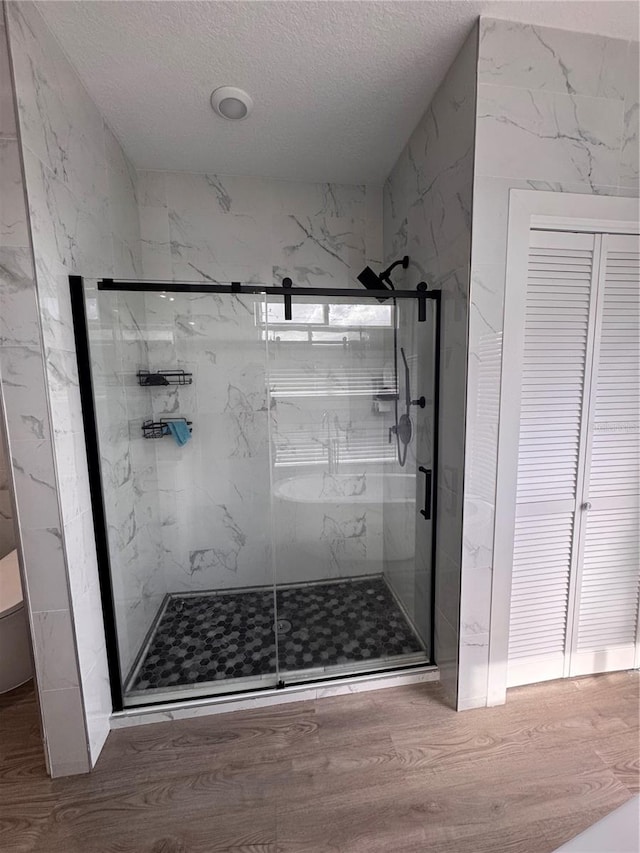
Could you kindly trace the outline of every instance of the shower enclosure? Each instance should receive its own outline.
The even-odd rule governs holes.
[[[292,684],[421,666],[432,662],[433,559],[436,501],[439,293],[415,291],[326,290],[269,286],[96,281],[70,278],[113,695],[115,708],[280,687]]]

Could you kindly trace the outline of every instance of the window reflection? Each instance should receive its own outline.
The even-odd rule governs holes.
[[[260,303],[257,307],[257,324],[268,329],[270,340],[293,341],[342,342],[360,337],[337,332],[319,331],[307,327],[338,327],[343,330],[359,331],[366,329],[391,327],[393,322],[393,306],[376,304],[307,303],[293,302],[291,320],[285,319],[283,302],[279,300],[266,304]]]

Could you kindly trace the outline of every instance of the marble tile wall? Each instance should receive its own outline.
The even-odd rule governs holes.
[[[192,373],[192,385],[145,389],[148,417],[183,416],[192,422],[193,439],[182,449],[170,437],[146,443],[155,449],[164,578],[168,591],[226,588],[268,584],[273,576],[270,546],[269,434],[266,371],[266,349],[254,316],[260,297],[213,296],[204,294],[160,296],[146,293],[146,319],[150,340],[146,366],[153,370],[178,368]]]
[[[264,325],[258,319],[263,306],[261,298],[156,296],[146,295],[146,327],[153,340],[149,347],[149,367],[156,369],[178,366],[194,374],[194,386],[148,392],[154,415],[183,413],[193,420],[193,439],[184,450],[169,441],[156,442],[165,578],[170,590],[221,588],[270,583],[274,575],[270,536],[271,505],[270,466],[275,447],[306,431],[309,442],[325,442],[322,411],[328,409],[337,416],[345,442],[348,431],[374,429],[381,421],[372,418],[372,400],[330,399],[319,393],[311,397],[267,400],[267,366],[271,385],[293,368],[315,386],[329,375],[340,381],[340,370],[349,373],[342,346],[333,351],[293,342],[272,345],[267,356]],[[360,287],[354,277],[367,263],[378,264],[382,256],[381,188],[292,182],[201,174],[141,172],[138,185],[144,277],[148,279],[277,282],[289,274],[297,286]],[[316,511],[317,529],[301,530],[311,519],[296,502],[275,501],[273,511],[277,533],[277,576],[279,581],[312,580],[380,570],[380,532],[362,511],[334,505]],[[318,473],[318,467],[301,466],[281,470],[279,477]],[[372,346],[365,356],[352,347],[346,360],[371,362]],[[313,560],[300,553],[300,542],[314,540]],[[382,351],[372,357],[382,375]]]
[[[6,426],[11,474],[5,468],[3,482],[12,476],[20,533],[18,545],[23,569],[24,591],[32,642],[47,764],[53,776],[86,772],[90,766],[83,696],[79,676],[72,612],[63,547],[63,521],[56,487],[54,441],[49,410],[43,341],[20,159],[20,145],[14,110],[14,95],[8,57],[8,39],[3,17],[0,21],[0,180],[2,199],[0,242],[0,386]]]
[[[68,287],[68,274],[79,274],[88,277],[141,274],[135,174],[77,76],[32,3],[12,2],[6,8],[18,110],[21,151],[27,192],[37,287],[37,332],[42,336],[37,342],[33,328],[23,329],[34,349],[33,371],[40,370],[39,360],[44,353],[46,393],[31,396],[16,409],[27,420],[22,424],[20,441],[35,442],[32,459],[43,453],[42,437],[52,430],[54,460],[42,460],[43,478],[59,499],[61,517],[57,540],[70,597],[65,617],[55,616],[56,635],[70,644],[59,652],[70,666],[77,657],[77,667],[65,687],[79,694],[82,704],[68,715],[69,724],[83,717],[88,731],[90,759],[94,763],[108,733],[111,708],[86,459]],[[63,697],[59,697],[54,709],[61,726],[65,721]]]
[[[391,325],[383,328],[363,327],[361,338],[358,332],[348,331],[349,342],[340,341],[348,330],[334,327],[331,332],[339,339],[331,345],[288,342],[270,344],[269,365],[272,435],[275,448],[273,517],[275,524],[276,568],[278,580],[287,582],[380,573],[383,569],[383,508],[382,475],[390,468],[384,457],[388,449],[386,417],[374,411],[375,388],[381,386],[388,366],[385,355],[385,344],[392,335]],[[294,448],[302,436],[318,448],[319,458],[317,465],[305,465],[304,460],[296,462]],[[309,389],[302,397],[287,389],[288,376],[296,376],[295,385]],[[328,463],[328,447],[337,451],[338,463],[334,474]],[[352,309],[366,311],[368,306],[350,304]],[[272,335],[286,335],[286,330],[273,330]],[[288,457],[294,464],[281,464]]]
[[[477,133],[473,206],[473,232],[469,338],[464,537],[462,580],[460,668],[460,708],[486,705],[496,476],[498,415],[509,190],[513,188],[563,192],[638,196],[638,43],[487,18],[481,18],[478,67]]]
[[[384,248],[387,261],[407,253],[412,260],[405,277],[405,286],[413,287],[422,280],[442,290],[442,371],[440,413],[440,454],[438,483],[437,564],[435,614],[435,656],[440,667],[442,681],[454,703],[457,694],[459,619],[465,426],[465,402],[471,227],[472,180],[475,122],[477,31],[475,26],[401,155],[384,187]]]
[[[295,286],[359,287],[355,277],[367,261],[380,262],[382,252],[381,187],[279,181],[259,178],[174,172],[147,172],[141,171],[138,185],[144,278],[182,281],[202,280],[277,283],[285,276],[291,276]]]
[[[144,294],[100,292],[90,283],[87,290],[88,328],[91,348],[95,399],[99,438],[110,561],[117,623],[121,677],[126,678],[167,590],[160,558],[160,532],[158,508],[158,485],[155,452],[151,443],[144,441],[140,425],[150,414],[148,392],[138,386],[136,372],[148,363],[148,344],[140,330],[145,328]]]

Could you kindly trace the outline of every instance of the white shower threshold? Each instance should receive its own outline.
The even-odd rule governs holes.
[[[314,700],[332,696],[370,691],[440,680],[438,666],[426,665],[409,671],[381,673],[342,678],[338,681],[334,678],[312,684],[304,683],[261,691],[199,699],[156,704],[148,707],[136,707],[113,713],[110,718],[110,729],[116,729],[166,721],[192,718],[279,705],[293,702]]]

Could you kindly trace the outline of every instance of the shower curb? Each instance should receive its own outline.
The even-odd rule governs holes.
[[[302,684],[287,686],[281,689],[271,689],[263,691],[257,696],[255,692],[229,697],[223,697],[159,704],[146,708],[137,708],[111,714],[110,725],[111,730],[147,724],[249,710],[301,701],[311,701],[333,696],[372,691],[413,684],[440,681],[439,667],[426,665],[408,672],[357,676],[352,678],[330,679],[312,684]]]

